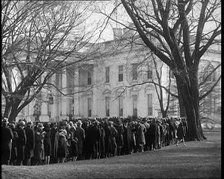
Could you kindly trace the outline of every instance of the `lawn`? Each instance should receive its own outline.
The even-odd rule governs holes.
[[[207,140],[199,142],[187,142],[187,147],[182,144],[178,146],[173,145],[165,147],[159,150],[145,152],[143,153],[139,153],[106,159],[90,160],[86,160],[73,162],[69,162],[62,164],[57,164],[38,166],[2,166],[2,179],[12,179],[16,178],[21,179],[41,178],[42,179],[49,178],[53,179],[88,178],[221,178],[221,134],[220,130],[206,131],[205,133]]]

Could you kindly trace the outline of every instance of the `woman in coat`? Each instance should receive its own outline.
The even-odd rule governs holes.
[[[59,132],[58,146],[57,155],[58,159],[58,163],[64,163],[66,158],[68,155],[68,142],[66,137],[67,135],[67,131],[64,129],[60,129]]]
[[[141,123],[140,122],[137,124],[136,133],[136,140],[137,148],[139,152],[144,152],[144,146],[146,142],[145,141],[145,134],[146,130],[145,126]]]
[[[124,146],[124,138],[123,140],[124,129],[122,123],[118,123],[120,124],[116,125],[117,133],[116,139],[117,147],[117,155],[121,155],[121,151]]]
[[[16,130],[15,129],[15,123],[10,123],[10,127],[12,131],[13,135],[12,144],[11,154],[10,165],[16,165],[17,153],[17,145],[18,135]]]
[[[21,120],[18,125],[17,132],[18,136],[17,145],[17,165],[22,165],[23,162],[25,158],[25,146],[27,141],[26,134],[24,128],[25,126],[25,122]]]
[[[37,128],[35,132],[35,140],[34,157],[34,165],[39,165],[43,164],[44,158],[45,160],[44,156],[45,158],[44,151],[44,143],[45,131],[43,131],[44,126],[43,125],[42,123],[38,123]]]
[[[81,159],[82,159],[83,155],[83,148],[85,137],[85,131],[82,127],[82,123],[80,119],[77,123],[77,128],[76,132],[78,140],[78,144],[77,142],[78,148],[78,158]]]
[[[69,150],[70,148],[69,155],[70,155],[69,157],[72,161],[76,161],[78,154],[78,140],[76,132],[76,127],[71,121],[70,123],[70,130],[69,128],[70,137],[69,142],[70,146]]]
[[[49,164],[50,162],[50,158],[52,151],[51,139],[51,135],[50,124],[47,124],[44,129],[44,130],[46,133],[44,137],[44,148],[45,160],[45,164]]]

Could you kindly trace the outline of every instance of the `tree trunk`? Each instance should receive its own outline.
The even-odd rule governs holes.
[[[203,133],[202,127],[201,126],[199,107],[199,97],[198,80],[198,68],[193,68],[189,74],[190,82],[191,80],[191,85],[193,100],[193,105],[195,109],[196,117],[196,122],[198,130],[198,134],[202,139],[206,139],[206,138]]]
[[[180,117],[186,117],[186,113],[184,104],[183,99],[183,98],[179,89],[178,90],[178,99],[179,103]]]
[[[196,88],[192,87],[192,85],[191,84],[191,89],[187,81],[188,80],[183,80],[184,78],[186,79],[187,77],[176,76],[177,87],[181,93],[182,98],[186,113],[188,128],[186,136],[186,140],[190,141],[199,140],[203,140],[204,138],[203,131],[201,130],[201,126],[199,116],[199,106],[196,105],[200,103],[197,103],[195,102],[199,100],[199,97],[196,98],[195,94],[197,94]]]
[[[6,102],[5,110],[4,111],[4,115],[3,116],[7,118],[9,117],[10,111],[10,107],[8,103]]]
[[[161,110],[162,114],[162,116],[163,118],[167,117],[167,111],[163,110]]]
[[[17,116],[21,110],[18,110],[19,103],[20,102],[16,101],[14,103],[10,105],[10,109],[11,109],[9,114],[8,117],[9,122],[15,122]]]
[[[10,123],[11,122],[15,122],[17,116],[19,112],[17,111],[19,110],[12,110],[10,114],[8,119]]]

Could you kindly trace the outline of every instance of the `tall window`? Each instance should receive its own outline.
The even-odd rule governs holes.
[[[147,97],[147,102],[148,110],[148,114],[149,116],[153,115],[152,106],[152,94],[148,94]]]
[[[88,71],[87,76],[88,79],[86,80],[88,80],[87,83],[89,85],[93,84],[92,83],[92,77],[91,72]]]
[[[133,95],[132,97],[133,101],[133,116],[137,116],[137,95]]]
[[[210,65],[205,68],[204,70],[205,72],[204,71],[205,76],[204,74],[204,79],[202,80],[206,80],[208,82],[212,82],[216,81],[216,71],[212,71],[214,70],[214,66],[210,64]]]
[[[123,97],[119,97],[118,100],[119,98],[119,105],[118,103],[119,112],[119,116],[123,116]]]
[[[89,98],[87,100],[88,105],[87,103],[88,107],[88,117],[91,117],[92,115],[92,100],[93,99]]]
[[[133,65],[132,63],[132,80],[137,80],[138,76],[137,70],[138,66],[137,62],[136,64],[135,62]]]
[[[174,79],[174,75],[172,70],[170,68],[169,73],[170,73],[169,76],[170,78]]]
[[[147,79],[152,79],[152,67],[149,63],[147,66]]]
[[[109,83],[110,79],[110,68],[108,67],[106,67],[106,83]]]
[[[51,106],[48,102],[47,106],[47,110],[49,118],[51,118]],[[29,105],[28,106],[29,108]]]
[[[120,65],[119,67],[118,80],[119,82],[123,81],[123,65]]]
[[[62,73],[60,69],[59,73],[56,73],[56,86],[60,89],[62,89]]]
[[[69,109],[70,107],[69,111],[69,115],[70,114],[74,115],[74,98],[73,96],[72,99],[70,99]]]
[[[105,102],[106,116],[109,117],[110,115],[110,98],[108,97],[105,98]]]

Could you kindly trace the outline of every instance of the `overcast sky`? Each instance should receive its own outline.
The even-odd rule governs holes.
[[[110,14],[113,10],[116,5],[116,0],[111,0],[109,1],[95,1],[91,6],[90,10],[92,13],[91,15],[87,20],[85,24],[87,32],[88,31],[96,30],[95,33],[95,38],[92,39],[92,41],[98,39],[98,41],[105,41],[112,40],[113,38],[113,32],[112,28],[118,27],[122,27],[121,25],[112,21],[107,22],[107,25],[104,29],[107,17],[100,13],[100,11],[104,13]],[[131,21],[125,10],[122,5],[120,5],[117,11],[111,17],[116,20],[125,24],[126,25],[127,25],[132,22]],[[205,28],[206,30],[210,30],[214,27],[212,23],[206,25]],[[219,12],[221,14],[221,10],[217,11],[216,15],[218,15],[219,17]],[[100,38],[99,40],[98,38],[100,33],[101,33]],[[220,18],[221,18],[221,16],[220,14]]]

